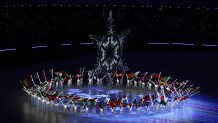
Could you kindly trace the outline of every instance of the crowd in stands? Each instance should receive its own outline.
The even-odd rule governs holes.
[[[123,30],[127,29],[131,30],[127,43],[131,43],[160,42],[177,42],[206,43],[215,43],[218,39],[218,17],[217,19],[218,10],[197,9],[189,8],[191,9],[177,8],[164,8],[155,7],[151,8],[113,7],[104,7],[101,6],[97,7],[34,7],[12,8],[6,8],[1,10],[0,15],[0,33],[1,47],[6,47],[23,45],[30,46],[34,44],[46,44],[51,45],[63,43],[69,43],[78,44],[82,42],[90,42],[88,34],[104,34],[107,30],[106,26],[108,14],[111,9],[113,12],[113,17],[115,20],[115,28],[118,33]]]

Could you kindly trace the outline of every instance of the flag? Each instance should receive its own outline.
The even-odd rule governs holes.
[[[82,74],[77,74],[75,77],[78,79],[82,78]]]
[[[168,81],[168,84],[175,84],[175,81],[177,80],[173,80],[171,77]]]
[[[58,90],[56,90],[53,95],[49,95],[49,100],[50,100],[54,101],[59,94],[58,95]]]
[[[135,98],[132,103],[132,104],[137,105],[137,100]]]
[[[160,97],[159,96],[158,92],[155,92],[152,97],[154,99],[152,100],[156,100]]]
[[[143,78],[144,80],[148,80],[152,79],[152,74],[147,74],[142,76],[144,77]]]
[[[30,74],[29,76],[22,81],[22,85],[23,84],[25,88],[29,88],[33,87],[32,78]]]
[[[151,83],[151,90],[155,90],[156,86],[153,82],[149,82]]]
[[[130,103],[129,105],[128,103],[128,107],[131,108],[134,106],[134,105]]]
[[[159,74],[153,74],[152,77],[154,79],[160,79],[161,75],[161,71]]]
[[[167,82],[169,81],[171,77],[169,76],[164,76],[166,77],[162,77],[161,80],[166,83]]]
[[[47,97],[48,95],[48,94],[44,92],[40,92],[43,97]]]
[[[80,101],[83,103],[87,102],[89,99],[90,98],[84,98]]]
[[[42,96],[42,95],[38,90],[36,93],[36,96],[41,98]]]
[[[161,84],[165,86],[167,82],[168,82],[171,77],[162,77],[161,80]]]
[[[160,96],[160,100],[165,100],[165,98],[162,94],[162,96]]]
[[[135,106],[137,107],[135,108],[141,107],[142,102],[142,98],[138,101],[138,103],[136,99],[134,99],[132,104]]]
[[[64,82],[68,82],[68,81],[70,78],[69,77],[65,77],[64,80]]]
[[[71,99],[73,102],[78,102],[82,100],[82,98],[80,97],[75,97]]]
[[[124,74],[116,74],[117,79],[122,79],[123,75]]]
[[[142,105],[144,103],[144,99],[142,98],[141,97],[138,103]]]
[[[94,99],[90,99],[88,100],[92,106],[92,107],[96,106],[98,99],[99,98],[92,98]]]
[[[25,87],[28,87],[29,85],[29,80],[28,79],[24,79],[22,82]]]
[[[100,104],[97,105],[99,109],[103,109],[103,106]]]
[[[80,79],[81,78],[82,78],[84,73],[85,67],[80,67],[78,71],[78,75],[77,73],[76,78]]]
[[[53,73],[58,76],[62,76],[63,71],[61,72],[60,72],[56,71],[58,72]]]
[[[165,86],[164,88],[164,92],[167,97],[171,96],[170,95],[170,90],[168,90]]]
[[[80,67],[78,71],[78,73],[83,74],[84,73],[85,67]]]
[[[36,73],[36,75],[35,73],[33,77],[37,79],[39,79],[38,73]]]
[[[83,67],[82,72],[83,74],[85,70],[85,67]]]
[[[62,100],[63,103],[68,103],[69,101],[69,97],[67,96],[62,96],[61,100]]]
[[[143,99],[144,103],[152,101],[151,100],[151,98],[149,94],[143,97]]]
[[[146,73],[140,75],[139,78],[142,79],[146,78],[148,72],[144,72]]]
[[[165,99],[164,95],[161,95],[160,98],[160,104],[165,105],[166,105]]]
[[[123,96],[121,100],[122,103],[128,103],[128,99],[127,96]]]
[[[89,98],[84,98],[81,100],[80,101],[84,106],[88,107],[88,102]]]
[[[139,71],[138,71],[134,73],[135,76],[139,76],[137,75],[141,72]]]
[[[178,100],[183,101],[187,99],[188,98],[190,97],[188,96],[184,96]]]
[[[120,103],[121,107],[126,107],[130,104],[126,103],[121,103],[121,105]]]
[[[70,77],[71,75],[67,73],[63,73],[63,76],[66,77]]]
[[[52,80],[53,78],[53,72],[54,74],[53,69],[51,69],[49,70],[51,77]]]
[[[44,70],[43,70],[40,75],[40,80],[43,82],[47,81],[46,80],[46,76]]]
[[[53,69],[50,69],[49,72],[53,73]]]
[[[182,86],[186,84],[186,83],[187,82],[183,81],[179,83],[179,86]]]
[[[119,99],[115,101],[110,100],[109,103],[108,103],[111,108],[113,108],[121,104],[121,100]]]
[[[127,79],[134,78],[136,76],[132,73],[128,74],[126,74],[127,78]]]

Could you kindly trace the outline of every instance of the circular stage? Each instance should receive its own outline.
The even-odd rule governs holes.
[[[121,113],[117,111],[118,112],[113,115],[110,114],[112,113],[105,114],[102,116],[99,115],[99,113],[94,114],[92,113],[85,114],[81,113],[76,113],[78,114],[66,112],[62,109],[61,108],[59,112],[55,112],[47,111],[41,107],[28,103],[30,102],[25,102],[23,105],[23,111],[24,117],[22,118],[27,120],[26,121],[44,122],[51,123],[55,122],[76,123],[103,123],[101,122],[108,123],[112,123],[110,122],[119,123],[127,122],[130,123],[139,123],[146,122],[150,123],[157,122],[166,123],[199,122],[216,122],[218,119],[218,109],[217,100],[214,99],[210,97],[198,95],[196,95],[196,96],[188,100],[182,105],[170,111],[159,112],[159,113],[155,112],[155,114],[150,113],[146,113],[146,111],[142,109],[142,111],[138,113],[135,109],[131,112],[125,112]],[[82,94],[85,96],[89,92]],[[30,120],[28,116],[33,116]],[[95,90],[96,92],[99,90]]]
[[[65,112],[61,107],[59,111],[49,111],[45,110],[41,107],[38,107],[34,104],[30,103],[30,98],[20,89],[21,85],[17,80],[21,79],[25,76],[36,71],[53,68],[55,69],[62,68],[75,74],[75,66],[85,65],[85,64],[91,68],[95,60],[94,56],[83,56],[74,58],[36,64],[0,70],[1,77],[3,82],[1,92],[2,93],[1,98],[5,101],[1,101],[1,115],[2,120],[10,122],[35,123],[52,123],[56,122],[61,123],[100,123],[104,122],[109,123],[113,122],[117,123],[122,122],[128,122],[132,123],[139,122],[200,122],[216,122],[218,119],[218,101],[216,93],[216,70],[218,69],[217,65],[218,58],[216,53],[211,54],[206,52],[199,53],[187,52],[135,52],[126,54],[129,66],[135,66],[134,71],[137,69],[145,69],[149,71],[156,72],[160,70],[164,73],[170,74],[176,77],[180,76],[182,78],[188,79],[200,86],[201,86],[202,93],[194,96],[187,100],[187,102],[170,111],[159,112],[154,114],[143,113],[144,109],[139,113],[134,108],[131,113],[127,111],[123,114],[118,111],[114,115],[110,115],[110,108],[108,111],[109,115],[100,116],[98,112],[94,114],[91,112],[87,114]],[[84,87],[90,89],[91,92],[83,88],[66,88],[65,93],[81,93],[80,96],[87,97],[87,94],[92,93],[91,95],[112,96],[118,94],[116,93],[107,94],[107,89],[103,87]],[[122,97],[122,93],[126,91],[124,87],[119,89],[115,88],[110,92],[117,92]],[[137,92],[132,94],[134,98],[140,96]],[[149,56],[151,59],[136,57],[138,56]],[[166,59],[164,63],[157,60],[162,59]],[[86,59],[90,59],[90,63],[85,63]],[[174,62],[170,61],[173,56]],[[197,69],[200,65],[201,70]],[[156,58],[157,55],[161,57]],[[169,62],[173,62],[170,65]],[[137,67],[135,64],[137,62]]]

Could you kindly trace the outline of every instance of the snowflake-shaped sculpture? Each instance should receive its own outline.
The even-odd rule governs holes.
[[[100,36],[96,36],[90,35],[90,38],[96,42],[97,50],[97,66],[96,64],[97,69],[101,71],[106,75],[111,73],[117,70],[123,71],[128,69],[127,65],[124,62],[122,58],[122,53],[124,41],[126,39],[126,35],[131,31],[129,30],[125,31],[120,34],[120,35],[115,32],[114,30],[114,26],[113,24],[114,20],[112,17],[112,10],[109,14],[108,23],[107,27],[109,30],[106,35]]]

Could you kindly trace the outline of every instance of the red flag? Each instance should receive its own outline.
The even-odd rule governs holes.
[[[153,74],[152,77],[154,79],[160,79],[161,74]]]
[[[70,78],[69,77],[65,77],[64,80],[64,82],[68,82],[68,81]]]
[[[103,106],[99,104],[97,106],[101,109],[103,109]]]
[[[115,100],[117,101],[110,100],[108,103],[108,105],[112,108],[113,108],[121,104],[121,100]]]
[[[124,74],[116,74],[116,76],[118,79],[122,79],[123,75]]]
[[[190,97],[188,96],[184,96],[178,100],[183,101],[187,99],[188,98]]]
[[[132,73],[128,74],[126,74],[127,78],[129,79],[130,78],[134,78],[136,76]]]
[[[160,97],[160,100],[164,101],[165,99],[165,98],[162,94]]]
[[[78,79],[82,78],[82,74],[77,74],[75,77]]]
[[[143,98],[144,103],[148,101],[151,101],[151,99],[150,95],[148,95],[144,97]]]

